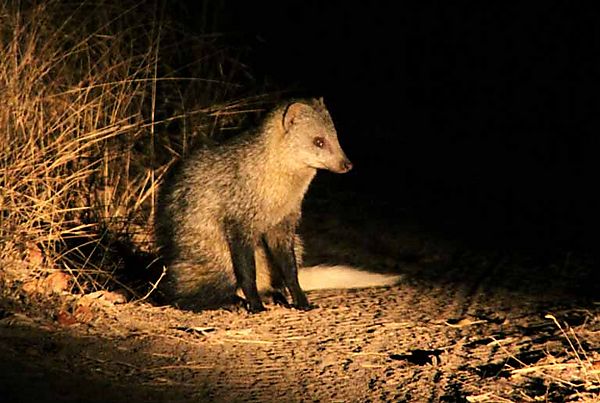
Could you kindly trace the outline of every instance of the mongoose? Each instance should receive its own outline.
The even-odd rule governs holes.
[[[318,169],[326,169],[338,173],[344,173],[352,169],[352,164],[341,148],[333,122],[322,98],[294,100],[281,104],[267,114],[261,125],[219,145],[197,149],[176,168],[169,179],[162,185],[159,193],[156,223],[156,235],[167,269],[163,290],[172,303],[185,309],[201,309],[218,307],[236,300],[236,289],[240,288],[245,297],[247,309],[252,312],[265,310],[258,290],[270,289],[275,300],[287,304],[284,294],[290,293],[295,308],[308,309],[310,305],[298,279],[298,268],[301,264],[302,244],[296,231],[301,215],[301,204],[307,190]]]

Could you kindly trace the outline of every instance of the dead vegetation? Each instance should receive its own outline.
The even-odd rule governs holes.
[[[179,27],[171,21],[162,2],[94,2],[68,3],[52,1],[4,1],[0,5],[0,147],[0,256],[6,273],[38,277],[59,269],[72,277],[71,290],[77,293],[102,290],[117,286],[137,295],[140,291],[120,281],[115,272],[124,266],[123,253],[147,253],[152,251],[151,225],[157,186],[166,169],[193,144],[226,128],[235,127],[248,109],[252,109],[260,98],[243,97],[241,83],[249,78],[245,68],[225,50],[216,35],[195,36],[182,34]]]
[[[546,314],[545,318],[550,325],[544,330],[553,336],[535,335],[541,339],[546,339],[537,346],[532,343],[532,337],[497,339],[492,337],[490,344],[498,348],[504,356],[503,363],[497,365],[494,370],[496,378],[506,378],[508,383],[519,388],[516,400],[514,391],[510,393],[498,393],[489,391],[467,397],[468,402],[486,402],[490,401],[507,402],[521,401],[530,402],[568,401],[573,402],[596,402],[600,397],[600,354],[587,343],[582,344],[581,340],[594,340],[597,330],[589,329],[587,322],[573,327],[566,322],[561,323],[553,314]],[[585,314],[587,318],[593,318]]]
[[[600,356],[597,351],[586,351],[577,333],[582,334],[583,340],[587,339],[588,330],[585,323],[575,329],[565,322],[562,326],[553,314],[547,314],[545,318],[552,321],[560,331],[562,337],[563,350],[556,353],[547,352],[545,356],[535,364],[528,365],[517,360],[521,367],[510,370],[512,376],[543,380],[547,392],[545,396],[546,400],[562,399],[566,396],[570,400],[596,402],[600,396]],[[522,394],[530,401],[539,401],[540,399]]]

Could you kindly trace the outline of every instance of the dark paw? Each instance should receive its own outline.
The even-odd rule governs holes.
[[[292,307],[289,303],[284,295],[280,292],[274,292],[272,295],[272,300],[274,304],[282,306],[287,308],[291,308]]]
[[[316,304],[312,304],[307,302],[304,304],[293,305],[295,306],[293,307],[299,310],[308,311],[314,309],[318,307]]]
[[[266,310],[260,299],[252,301],[243,298],[235,294],[232,299],[232,306],[238,309],[244,309],[251,313],[256,313],[261,312]]]
[[[250,302],[247,304],[246,309],[247,309],[249,313],[257,313],[261,312],[266,311],[266,309],[262,303],[263,302],[257,301],[259,302],[253,302],[255,303]]]
[[[294,295],[293,293],[294,306],[296,309],[303,310],[309,310],[314,308],[315,306],[309,303],[308,300],[305,295],[300,289],[299,292]]]
[[[248,305],[245,299],[236,295],[236,296],[232,297],[230,301],[228,301],[228,303],[223,306],[224,309],[231,312],[236,312],[247,311],[248,309]]]

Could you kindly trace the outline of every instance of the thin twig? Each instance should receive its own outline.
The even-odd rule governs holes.
[[[156,289],[158,285],[163,278],[166,274],[167,270],[167,266],[163,266],[163,269],[161,274],[158,280],[154,283],[150,282],[152,286],[152,288],[140,299],[137,301],[143,301],[147,299]]]

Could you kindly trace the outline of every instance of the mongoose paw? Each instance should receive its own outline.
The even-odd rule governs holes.
[[[237,312],[246,311],[249,309],[247,301],[243,298],[237,295],[232,297],[231,301],[223,306],[224,309],[231,312]]]
[[[266,311],[266,309],[262,303],[263,302],[257,301],[255,302],[248,302],[246,308],[247,309],[249,313],[257,313],[261,312]]]
[[[272,300],[274,304],[282,306],[286,308],[292,308],[291,304],[287,301],[286,297],[280,292],[274,292],[272,296]]]
[[[298,305],[294,305],[294,309],[295,308],[299,310],[308,311],[316,308],[319,307],[315,304],[310,303],[306,302],[306,304]]]

